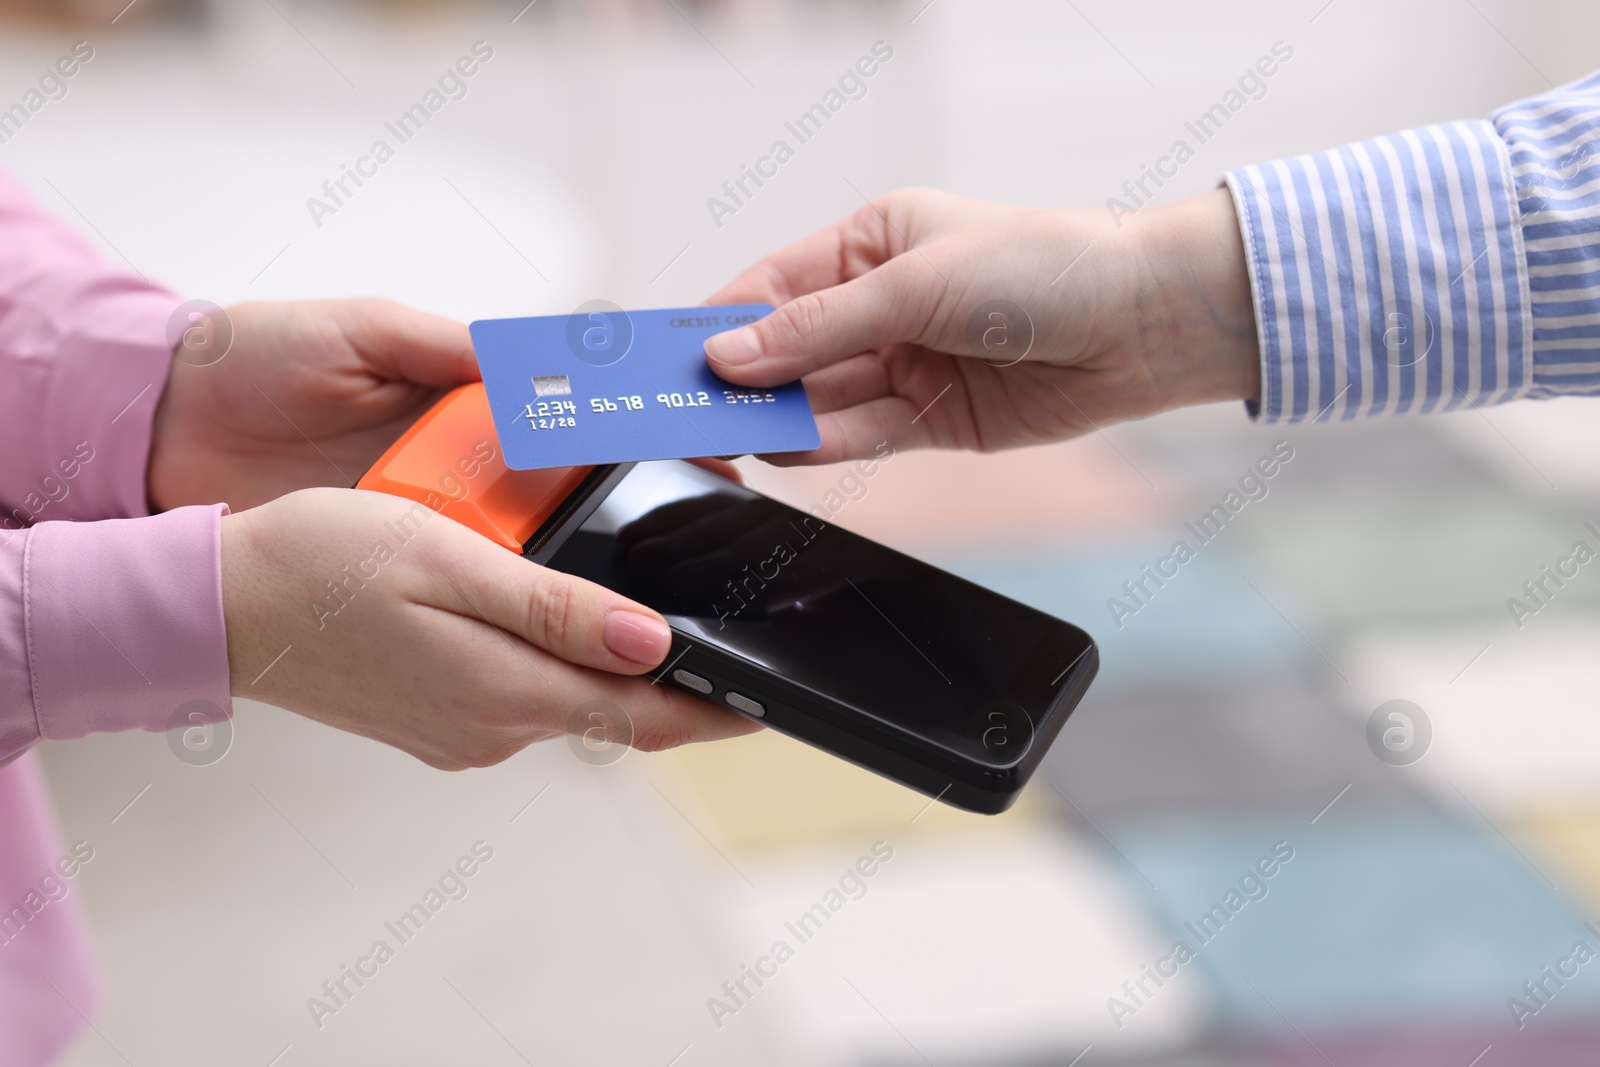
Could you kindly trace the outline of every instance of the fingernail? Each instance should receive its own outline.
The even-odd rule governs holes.
[[[743,365],[756,361],[762,355],[756,330],[752,327],[743,327],[735,330],[715,335],[705,341],[705,350],[711,361],[732,366]]]
[[[660,620],[631,611],[617,610],[606,615],[603,627],[603,641],[614,654],[631,661],[652,666],[662,662],[670,648],[671,636],[669,627]]]

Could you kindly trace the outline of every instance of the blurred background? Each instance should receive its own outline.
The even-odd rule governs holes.
[[[896,455],[836,521],[1085,626],[1101,644],[1103,672],[1015,811],[993,819],[958,813],[774,734],[595,767],[556,741],[490,770],[440,775],[399,753],[242,700],[226,758],[205,767],[179,761],[162,735],[102,736],[44,748],[65,835],[97,850],[77,881],[107,978],[107,1004],[67,1064],[260,1064],[1016,1065],[1566,1065],[1600,1061],[1600,962],[1534,1001],[1523,988],[1583,943],[1599,948],[1600,785],[1600,578],[1585,572],[1519,630],[1505,603],[1600,519],[1600,408],[1573,400],[1378,424],[1268,428],[1230,404],[1112,428],[1075,443],[996,456]],[[1015,0],[692,0],[343,3],[300,0],[0,2],[0,108],[20,99],[57,56],[88,40],[93,60],[0,148],[0,163],[118,258],[190,297],[216,301],[380,294],[461,318],[564,313],[592,298],[637,308],[697,303],[759,256],[901,185],[922,184],[1004,202],[1102,206],[1280,40],[1294,51],[1268,85],[1160,191],[1164,201],[1212,188],[1225,168],[1487,110],[1594,68],[1600,11],[1582,2],[1311,0],[1208,3]],[[1116,622],[1107,605],[1279,441],[1294,452],[1255,501],[1135,615]],[[822,132],[720,226],[705,204],[881,40],[894,54]],[[494,856],[397,956],[319,1025],[307,1005],[480,840]],[[478,41],[493,52],[453,99],[331,215],[306,205],[359,158]],[[760,957],[877,842],[893,859],[731,1015],[707,1006]],[[757,487],[806,508],[839,482],[840,469],[782,471],[741,461]],[[1274,849],[1291,857],[1212,939],[1189,928]],[[1397,698],[1413,702],[1414,744],[1400,759],[1368,741],[1373,713]],[[1195,956],[1159,985],[1147,976],[1181,939]]]

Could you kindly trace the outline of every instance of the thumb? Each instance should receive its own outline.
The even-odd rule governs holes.
[[[709,365],[718,376],[738,384],[765,386],[786,383],[869,350],[901,342],[922,343],[945,286],[926,266],[901,255],[850,281],[798,297],[752,325],[713,336],[704,343]]]
[[[337,301],[336,312],[348,340],[373,374],[388,380],[411,382],[438,388],[449,388],[481,378],[468,328],[463,323],[383,299]]]
[[[450,565],[436,569],[450,587],[438,597],[448,609],[459,614],[476,617],[567,662],[619,674],[638,675],[662,663],[671,645],[671,629],[658,613],[597,584],[535,564],[463,529],[462,543],[447,546]]]

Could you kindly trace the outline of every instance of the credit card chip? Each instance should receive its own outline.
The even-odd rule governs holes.
[[[531,379],[537,397],[570,395],[572,391],[568,375],[563,374],[536,376]]]

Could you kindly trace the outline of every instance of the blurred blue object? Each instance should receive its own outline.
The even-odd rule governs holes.
[[[1362,807],[1351,798],[1312,825],[1313,812],[1218,820],[1182,818],[1106,824],[1106,831],[1140,874],[1129,874],[1129,885],[1148,897],[1162,925],[1197,951],[1176,980],[1193,980],[1192,967],[1212,985],[1220,1028],[1264,1037],[1296,1029],[1311,1039],[1467,1029],[1509,1041],[1521,1034],[1553,1036],[1600,1017],[1600,959],[1593,960],[1547,994],[1536,1015],[1513,1016],[1509,1000],[1535,1006],[1523,983],[1537,982],[1581,941],[1600,950],[1600,939],[1546,878],[1492,833],[1425,807]],[[1278,841],[1293,849],[1293,858],[1262,883],[1268,891],[1223,920],[1196,925]]]
[[[1144,569],[1171,553],[1172,541],[1122,547],[1102,555],[1054,555],[1004,558],[949,557],[933,560],[948,570],[1089,630],[1099,645],[1102,664],[1096,687],[1101,689],[1181,680],[1186,686],[1220,681],[1298,675],[1309,662],[1323,664],[1317,653],[1296,628],[1317,641],[1315,613],[1246,568],[1224,544],[1201,545],[1180,527],[1178,531],[1195,549],[1195,557],[1158,588],[1148,577],[1137,604],[1123,586],[1144,579]],[[1113,599],[1136,609],[1132,615],[1114,613],[1107,603]]]

